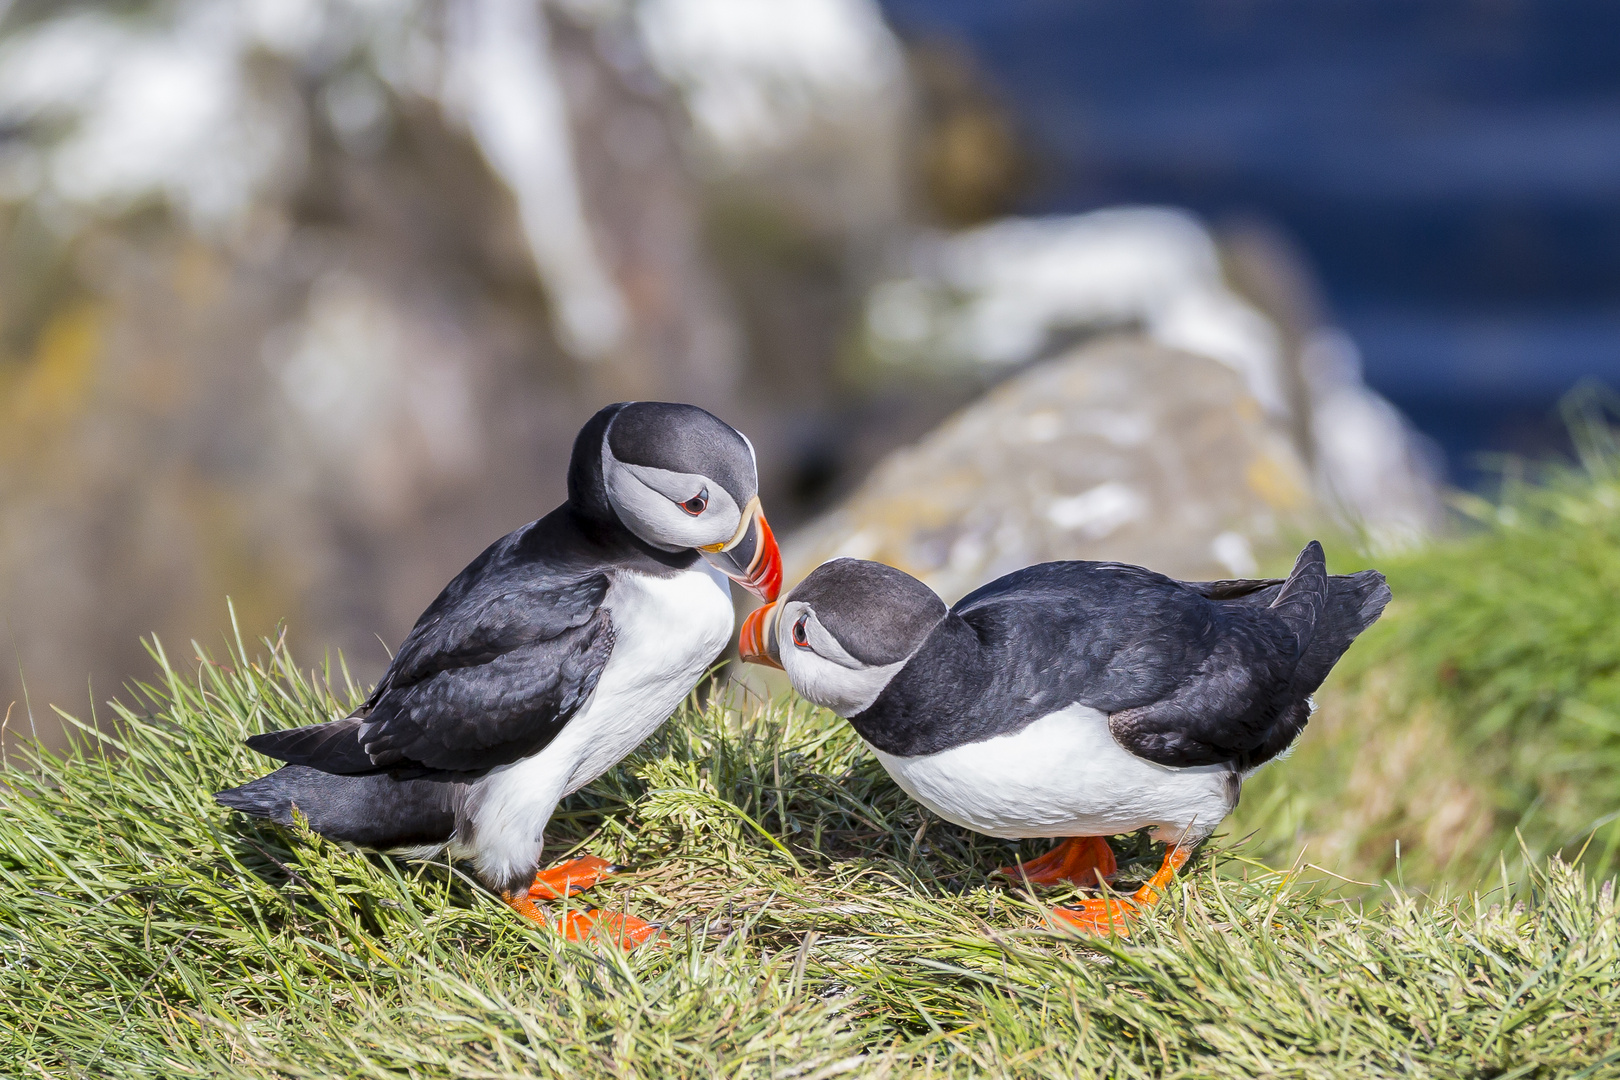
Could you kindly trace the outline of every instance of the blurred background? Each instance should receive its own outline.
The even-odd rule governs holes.
[[[156,632],[173,656],[222,644],[230,595],[246,638],[286,631],[306,664],[341,650],[358,679],[371,680],[436,590],[491,540],[560,502],[567,451],[578,425],[603,403],[634,397],[695,401],[749,433],[759,451],[765,502],[796,574],[834,553],[885,558],[953,597],[1027,562],[1060,557],[1121,558],[1189,578],[1275,570],[1309,531],[1370,559],[1412,551],[1448,530],[1448,490],[1492,491],[1491,455],[1567,452],[1558,399],[1580,381],[1620,375],[1620,10],[1596,0],[1281,3],[1276,0],[280,0],[0,1],[0,692],[11,731],[52,726],[47,702],[82,716],[153,667],[138,638]]]

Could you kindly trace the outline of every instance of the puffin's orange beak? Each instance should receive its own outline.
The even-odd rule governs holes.
[[[739,636],[739,654],[742,661],[776,668],[780,670],[784,667],[776,657],[776,624],[778,612],[776,603],[768,603],[749,614],[744,621]]]
[[[774,601],[779,593],[783,575],[781,555],[771,529],[763,513],[759,500],[756,495],[746,506],[737,530],[728,542],[699,549],[704,558],[734,581],[767,602]]]

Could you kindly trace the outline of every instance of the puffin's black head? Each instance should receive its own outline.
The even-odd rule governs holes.
[[[897,569],[875,562],[845,558],[827,562],[811,573],[781,601],[758,609],[745,620],[739,643],[742,660],[784,668],[796,690],[806,698],[847,718],[867,709],[948,613],[946,604],[922,582]]]
[[[752,446],[741,433],[695,405],[655,402],[630,402],[604,407],[582,429],[575,442],[568,477],[570,503],[588,518],[613,518],[644,543],[665,551],[697,550],[715,566],[765,600],[775,599],[781,583],[781,562],[776,543],[759,505],[757,467]]]

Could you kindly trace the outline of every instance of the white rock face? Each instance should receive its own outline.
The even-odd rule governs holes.
[[[68,130],[49,147],[15,150],[7,165],[9,194],[16,199],[46,191],[70,205],[122,209],[148,193],[164,196],[201,226],[218,228],[242,212],[257,194],[299,163],[302,134],[290,117],[253,96],[241,66],[245,51],[257,42],[249,21],[235,6],[195,2],[182,5],[172,20],[148,23],[79,8],[8,36],[0,50],[0,118],[11,123],[44,122],[64,125]]]
[[[555,297],[560,334],[566,348],[582,359],[593,360],[608,354],[623,341],[628,321],[625,299],[598,252],[585,213],[568,114],[552,58],[546,18],[536,0],[483,0],[447,8],[442,103],[463,119],[491,165],[518,201],[526,239],[548,291]]]
[[[1405,419],[1390,403],[1368,388],[1362,380],[1360,356],[1353,341],[1343,332],[1327,328],[1310,335],[1301,351],[1300,367],[1310,401],[1315,471],[1319,491],[1352,524],[1365,529],[1372,550],[1397,550],[1419,543],[1434,530],[1438,519],[1437,477],[1440,469],[1414,437]]]
[[[1011,366],[1036,358],[1064,331],[1138,327],[1161,344],[1214,358],[1242,374],[1254,397],[1273,413],[1286,412],[1278,335],[1267,319],[1225,285],[1215,244],[1199,222],[1184,211],[1162,208],[1117,208],[1074,216],[1003,220],[950,237],[930,237],[919,242],[913,254],[914,275],[877,286],[870,301],[868,323],[879,356],[901,362],[925,354],[933,360]]]
[[[900,50],[875,4],[864,0],[648,0],[637,7],[637,18],[646,47],[659,70],[684,93],[691,113],[704,136],[723,154],[735,160],[781,148],[806,137],[817,123],[841,123],[849,113],[877,106],[887,110],[905,91],[905,72]]]
[[[1111,332],[1136,332],[1160,346],[1211,359],[1237,372],[1252,399],[1278,426],[1305,433],[1295,452],[1312,467],[1314,493],[1331,518],[1365,535],[1375,549],[1411,545],[1432,530],[1439,519],[1436,472],[1403,417],[1362,383],[1355,346],[1343,333],[1326,327],[1313,333],[1294,356],[1285,349],[1280,331],[1269,318],[1227,283],[1216,244],[1199,220],[1182,210],[1146,207],[1108,209],[1081,215],[1004,220],[951,236],[928,236],[913,244],[909,274],[885,281],[871,291],[867,308],[868,343],[878,359],[898,364],[1015,367],[1049,354],[1068,337]],[[1083,529],[1130,513],[1131,502],[1105,486],[1058,504],[1053,512]],[[1129,443],[1134,421],[1123,414],[1093,421],[1116,429],[1116,442]],[[1225,565],[1248,565],[1254,560],[1227,543]],[[1303,402],[1289,391],[1301,386]]]
[[[681,93],[696,132],[693,159],[712,175],[744,179],[757,192],[768,192],[816,230],[845,238],[857,249],[873,248],[903,226],[907,201],[906,154],[911,91],[902,50],[874,0],[644,0],[634,8],[641,41],[657,71]]]
[[[1318,513],[1308,468],[1284,426],[1269,416],[1239,375],[1218,361],[1124,335],[1078,348],[1009,379],[914,445],[888,457],[846,503],[796,534],[785,547],[789,580],[795,580],[826,559],[842,556],[877,559],[915,574],[950,600],[1019,567],[1056,559],[1114,559],[1197,580],[1254,573],[1258,551],[1272,556],[1309,530]]]
[[[312,73],[323,73],[351,55],[365,59],[363,67],[334,78],[322,98],[336,134],[361,148],[388,119],[384,82],[399,93],[429,98],[469,131],[519,206],[526,239],[542,282],[555,301],[560,340],[581,360],[594,360],[620,345],[626,330],[626,300],[597,249],[580,193],[579,171],[549,41],[544,5],[532,0],[477,0],[440,7],[415,0],[247,0],[241,3],[183,0],[169,14],[141,19],[78,9],[9,36],[0,48],[0,121],[64,123],[68,132],[48,146],[22,150],[0,164],[0,192],[16,199],[46,193],[85,213],[118,211],[150,195],[162,196],[204,233],[228,235],[258,199],[297,182],[306,159],[308,135],[296,121],[300,111],[256,86],[247,69],[256,50],[281,57]]]

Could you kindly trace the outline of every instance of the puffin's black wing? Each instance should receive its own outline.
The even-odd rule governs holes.
[[[612,649],[615,635],[607,609],[595,608],[579,626],[570,627],[555,636],[529,641],[480,663],[447,668],[402,689],[391,689],[374,704],[357,735],[372,764],[400,778],[449,773],[468,778],[536,753],[550,743],[593,692]]]
[[[1050,563],[1016,572],[969,595],[952,608],[973,640],[948,648],[960,666],[976,653],[988,660],[975,687],[963,687],[963,698],[996,705],[997,716],[960,715],[956,722],[979,738],[1001,733],[1075,702],[1107,712],[1115,739],[1130,752],[1159,764],[1180,767],[1231,762],[1247,767],[1272,757],[1293,741],[1309,716],[1308,698],[1355,637],[1378,617],[1390,595],[1381,575],[1371,571],[1345,577],[1328,577],[1320,545],[1307,545],[1288,579],[1183,583],[1137,567],[1100,563]],[[946,671],[935,670],[933,682],[949,681]],[[947,619],[939,636],[956,633]]]
[[[1282,586],[1285,579],[1274,578],[1270,579],[1228,579],[1198,582],[1183,582],[1185,586],[1207,599],[1224,601],[1245,598],[1252,598],[1266,590]]]
[[[1166,766],[1188,766],[1235,762],[1247,766],[1257,750],[1282,737],[1279,727],[1288,731],[1282,747],[1292,741],[1308,717],[1307,695],[1292,693],[1295,673],[1312,642],[1330,591],[1322,547],[1313,540],[1301,553],[1292,572],[1266,608],[1251,604],[1214,605],[1218,630],[1209,652],[1167,695],[1152,702],[1110,710],[1109,727],[1115,739],[1131,753]],[[1223,590],[1232,601],[1254,594],[1237,590]]]
[[[253,736],[247,745],[269,756],[333,773],[356,775],[384,771],[400,779],[429,776],[468,778],[536,753],[548,744],[592,693],[613,646],[615,632],[603,603],[610,583],[605,573],[565,569],[544,551],[543,520],[496,542],[451,582],[418,621],[371,696],[354,716],[339,721]]]

